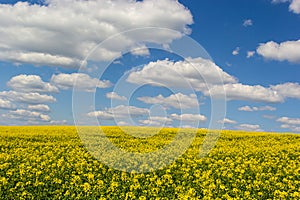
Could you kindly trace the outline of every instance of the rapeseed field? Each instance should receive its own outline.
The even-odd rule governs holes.
[[[222,131],[215,147],[204,157],[199,157],[199,150],[207,131],[199,129],[192,144],[186,152],[170,165],[162,169],[147,173],[139,173],[119,171],[105,165],[93,157],[85,147],[77,133],[76,128],[71,126],[30,126],[26,127],[0,127],[0,199],[300,199],[300,135],[295,134],[255,133],[236,131]],[[104,132],[113,143],[123,149],[142,153],[157,150],[171,141],[176,133],[176,128],[165,128],[160,130],[159,134],[146,138],[138,138],[126,135],[119,127],[103,127]],[[130,127],[144,134],[152,128],[141,129]]]

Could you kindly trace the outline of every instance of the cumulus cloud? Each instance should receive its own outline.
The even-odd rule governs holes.
[[[300,125],[300,118],[292,118],[286,117],[283,117],[279,118],[275,121],[280,122],[285,124],[294,125]]]
[[[271,86],[271,88],[279,94],[287,98],[293,98],[300,99],[300,87],[299,83],[295,83],[287,82],[289,83],[285,83]]]
[[[49,123],[52,125],[63,125],[67,124],[67,121],[65,120],[51,120]]]
[[[166,87],[189,88],[191,85],[195,90],[200,91],[206,88],[206,84],[223,84],[223,80],[226,83],[234,83],[237,81],[235,77],[231,76],[225,72],[218,66],[214,63],[212,61],[201,58],[187,58],[186,60],[174,62],[167,59],[148,63],[142,69],[138,69],[130,73],[127,79],[128,82],[138,84],[149,84],[157,86],[165,85]]]
[[[41,94],[34,92],[35,93],[31,92],[27,93],[14,91],[3,91],[1,92],[0,93],[0,97],[4,98],[13,102],[17,102],[30,104],[34,104],[51,103],[56,102],[56,100],[53,96],[49,95]]]
[[[259,85],[246,85],[238,82],[236,78],[223,71],[223,70],[211,61],[200,58],[188,58],[187,60],[174,62],[167,59],[148,63],[148,64],[141,68],[135,69],[130,72],[127,79],[128,82],[136,84],[148,84],[156,86],[162,86],[170,88],[191,88],[202,93],[206,96],[211,96],[217,98],[224,98],[226,92],[227,101],[234,100],[241,100],[270,103],[282,103],[287,98],[299,98],[300,96],[299,83],[287,83],[266,87]],[[162,96],[157,98],[163,99]],[[285,88],[289,88],[286,91]]]
[[[71,74],[63,74],[53,75],[51,78],[51,83],[61,89],[67,90],[68,89],[73,89],[73,87],[76,87],[76,89],[85,91],[90,92],[94,92],[96,88],[107,88],[112,86],[111,82],[107,80],[102,81],[96,78],[92,78],[88,75],[83,73],[73,73]]]
[[[232,55],[238,55],[240,50],[240,49],[241,48],[237,47],[232,51]]]
[[[219,120],[218,123],[231,124],[236,124],[238,123],[234,120],[233,120],[226,118],[222,119],[224,120]]]
[[[180,93],[175,93],[177,94],[173,94],[167,97],[162,96],[161,94],[155,97],[138,97],[137,99],[145,103],[150,104],[158,104],[163,106],[167,108],[171,107],[179,109],[183,109],[199,107],[199,102],[198,104],[197,96],[194,94],[187,95]]]
[[[7,83],[7,86],[16,91],[25,92],[42,92],[40,93],[47,92],[57,92],[59,91],[57,87],[54,86],[49,83],[42,81],[41,77],[37,75],[30,75],[20,74],[22,75],[15,76],[10,79]]]
[[[300,63],[300,40],[296,40],[298,41],[286,41],[281,43],[277,43],[273,41],[270,41],[266,43],[261,43],[257,49],[257,53],[267,59],[281,61],[288,61],[292,63]]]
[[[148,119],[144,120],[139,120],[139,123],[143,125],[152,126],[164,126],[172,123],[173,121],[173,120],[167,117],[155,116],[150,116]]]
[[[128,99],[124,96],[121,96],[115,92],[108,92],[110,93],[106,93],[106,97],[110,99],[123,100],[124,101]]]
[[[256,51],[247,51],[247,58],[250,58],[254,56],[255,52]]]
[[[300,118],[295,118],[285,117],[281,117],[276,120],[276,121],[282,123],[281,128],[288,129],[289,129],[294,132],[300,132]]]
[[[92,117],[96,117],[103,120],[109,120],[120,119],[124,118],[127,119],[128,117],[132,117],[134,118],[142,116],[149,115],[149,110],[145,108],[139,108],[134,106],[130,106],[121,105],[111,108],[106,108],[105,110],[101,111],[94,111],[87,114],[88,116]]]
[[[150,52],[148,48],[144,45],[143,46],[137,47],[131,50],[131,54],[133,55],[140,56],[146,56],[150,55]]]
[[[252,26],[253,25],[253,21],[250,19],[245,19],[243,22],[243,26],[245,27]]]
[[[235,127],[240,130],[251,131],[263,131],[260,126],[261,125],[249,124],[241,124]]]
[[[35,111],[45,112],[49,112],[50,110],[49,106],[44,104],[38,104],[36,105],[28,105],[28,110]]]
[[[0,98],[0,109],[14,109],[16,107],[13,103],[8,100],[7,100]]]
[[[272,3],[283,3],[288,2],[290,3],[289,8],[290,11],[296,14],[300,14],[300,0],[272,0]]]
[[[286,129],[290,129],[291,131],[300,133],[300,126],[285,124],[283,124],[279,127]]]
[[[121,54],[120,49],[139,46],[141,41],[154,42],[160,44],[164,44],[170,42],[174,39],[181,37],[184,33],[189,34],[190,30],[188,26],[193,23],[191,12],[177,1],[170,0],[120,1],[115,2],[103,0],[96,1],[90,0],[47,0],[47,5],[30,4],[27,2],[19,2],[13,5],[5,4],[0,4],[0,48],[0,59],[20,63],[29,63],[37,65],[59,66],[66,67],[77,67],[81,65],[81,62],[92,48],[109,37],[116,34],[127,30],[145,27],[161,27],[179,31],[180,34],[169,34],[164,30],[157,30],[150,33],[146,31],[141,33],[138,37],[136,35],[120,37],[117,46],[105,45],[97,50],[93,59],[96,60],[109,60]]]
[[[208,119],[203,115],[199,114],[181,114],[179,115],[175,113],[173,114],[171,114],[170,117],[175,120],[187,122],[204,122]]]
[[[266,88],[262,86],[258,85],[250,86],[252,85],[244,85],[240,83],[235,83],[237,84],[233,84],[217,85],[213,86],[209,91],[205,91],[204,94],[213,96],[218,97],[218,96],[222,97],[222,91],[226,90],[226,96],[227,100],[240,100],[253,101],[260,102],[275,103],[279,103],[284,101],[284,97],[273,90],[269,88]]]
[[[22,109],[16,109],[18,110],[10,111],[7,114],[3,114],[2,116],[10,119],[16,120],[25,121],[30,124],[37,124],[41,122],[50,122],[51,120],[50,116],[43,114],[39,112],[26,110]]]
[[[244,106],[237,109],[240,111],[245,111],[249,112],[258,111],[274,111],[277,109],[274,107],[270,106],[266,106],[254,107],[256,106],[252,107],[248,106]]]
[[[291,11],[297,14],[300,14],[300,0],[292,0],[292,2],[289,7],[290,11]]]

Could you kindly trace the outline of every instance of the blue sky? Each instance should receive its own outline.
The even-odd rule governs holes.
[[[0,1],[0,121],[2,125],[61,124],[74,124],[74,117],[77,124],[85,124],[155,126],[216,127],[224,125],[224,129],[235,129],[261,131],[300,132],[300,77],[300,0],[235,0],[215,2],[209,1],[175,1],[171,0],[151,1],[99,1],[48,0],[50,1]],[[226,103],[226,109],[215,122],[219,126],[212,126],[211,120],[217,111],[213,110],[214,100]],[[179,40],[180,48],[173,47]],[[201,45],[205,50],[197,49]]]

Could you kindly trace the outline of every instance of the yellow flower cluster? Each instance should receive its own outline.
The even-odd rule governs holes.
[[[166,168],[146,173],[123,172],[106,166],[91,155],[82,143],[74,127],[62,126],[35,126],[30,127],[0,127],[0,199],[135,199],[268,199],[300,199],[300,134],[251,133],[235,131],[223,131],[216,145],[206,157],[199,157],[199,151],[207,131],[199,130],[190,148],[174,162]],[[117,146],[125,150],[143,153],[157,150],[170,143],[175,136],[177,130],[172,128],[164,128],[156,135],[150,137],[138,138],[127,135],[119,127],[102,127],[109,139]],[[146,135],[155,129],[149,128],[141,128],[127,127],[136,132]]]

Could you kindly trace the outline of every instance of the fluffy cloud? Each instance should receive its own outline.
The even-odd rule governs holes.
[[[233,120],[226,118],[222,119],[224,120],[219,120],[218,123],[231,124],[236,124],[238,123],[234,120]]]
[[[14,109],[16,106],[11,102],[7,100],[0,98],[0,108],[3,109]]]
[[[300,132],[300,118],[292,118],[286,117],[282,117],[280,118],[279,118],[275,121],[282,123],[281,128],[289,129],[294,132]]]
[[[223,84],[222,78],[225,83],[235,83],[236,79],[225,72],[219,67],[215,64],[212,61],[200,58],[187,58],[186,60],[174,62],[167,59],[165,60],[159,60],[155,62],[151,62],[146,65],[141,69],[137,69],[136,71],[132,71],[129,75],[127,79],[128,82],[138,84],[149,84],[159,86],[163,85],[166,87],[176,87],[180,88],[192,86],[196,90],[200,91],[206,88],[206,84]]]
[[[100,118],[98,119],[107,120],[121,119],[124,118],[132,117],[134,118],[146,115],[149,115],[149,110],[144,108],[139,108],[134,106],[130,106],[120,105],[112,108],[108,108],[103,111],[94,111],[87,114],[88,116],[92,117],[94,116]]]
[[[250,58],[254,56],[255,52],[256,51],[247,51],[247,58]]]
[[[49,112],[50,110],[49,106],[44,104],[38,104],[36,105],[28,105],[28,110],[38,111],[45,112]]]
[[[51,120],[50,116],[34,111],[30,111],[22,109],[18,109],[14,111],[10,111],[6,114],[3,114],[3,118],[4,117],[15,120],[25,121],[29,123],[30,125],[31,123],[36,124],[42,122],[50,122]]]
[[[288,83],[280,84],[271,86],[271,88],[279,94],[287,98],[295,98],[300,99],[300,87],[299,83],[290,83],[290,82]]]
[[[58,87],[58,88],[66,90],[68,89],[72,89],[76,84],[76,89],[85,91],[90,92],[94,92],[96,88],[106,88],[111,87],[112,84],[108,81],[103,81],[99,80],[96,78],[91,78],[89,75],[81,73],[74,73],[70,74],[63,74],[53,75],[51,78],[51,83]]]
[[[97,50],[93,59],[96,60],[108,60],[121,54],[120,50],[131,47],[140,46],[140,41],[154,42],[160,44],[164,44],[170,42],[174,39],[182,36],[183,33],[190,33],[188,26],[193,23],[192,15],[189,10],[182,5],[177,1],[169,0],[117,1],[118,2],[103,0],[99,1],[87,0],[46,0],[47,5],[42,5],[30,4],[26,2],[19,2],[14,5],[4,4],[0,4],[0,59],[12,61],[18,63],[29,63],[39,65],[43,65],[69,67],[77,67],[81,65],[81,60],[87,56],[88,52],[99,43],[111,36],[127,30],[144,27],[161,27],[179,31],[181,34],[172,34],[162,29],[150,32],[144,31],[137,37],[136,35],[121,37],[118,38],[118,47],[109,45],[105,45]]]
[[[197,121],[201,122],[205,122],[207,119],[204,115],[196,114],[180,114],[180,115],[173,113],[175,114],[171,114],[170,117],[175,120],[187,122],[197,122]]]
[[[246,26],[244,27],[252,26],[253,25],[253,21],[250,19],[246,19],[245,21],[244,19],[243,26]]]
[[[198,104],[197,96],[194,94],[187,95],[180,93],[176,93],[178,94],[173,94],[167,97],[165,97],[161,95],[159,95],[155,97],[138,97],[137,99],[145,103],[150,104],[158,104],[168,108],[169,107],[173,107],[179,109],[183,109],[199,107],[199,102]]]
[[[286,83],[277,85],[273,85],[269,87],[264,87],[260,85],[246,85],[239,83],[236,78],[223,71],[223,70],[211,61],[200,58],[188,58],[187,60],[174,62],[167,59],[149,63],[142,68],[135,69],[129,73],[127,80],[128,82],[136,84],[150,84],[156,86],[162,86],[170,88],[187,88],[191,87],[197,91],[201,91],[204,95],[219,98],[224,98],[224,93],[226,93],[227,100],[241,100],[270,103],[282,103],[287,98],[299,98],[300,94],[299,83]],[[220,75],[224,81],[220,80]],[[162,96],[157,98],[163,99]]]
[[[237,47],[232,51],[232,55],[238,55],[240,50],[240,49],[241,48]]]
[[[115,92],[108,92],[110,93],[106,93],[106,97],[110,99],[123,100],[124,101],[128,99],[124,96],[121,96]]]
[[[41,77],[36,75],[27,75],[23,74],[21,75],[15,76],[10,79],[7,83],[7,86],[16,91],[25,92],[58,92],[58,88],[54,86],[49,83],[42,81]]]
[[[280,44],[273,41],[268,41],[270,42],[260,44],[258,48],[257,49],[257,53],[267,59],[282,61],[288,61],[294,63],[300,63],[300,40],[296,40],[298,41],[288,41],[280,43]]]
[[[139,121],[142,125],[153,126],[162,126],[166,125],[171,124],[173,120],[167,117],[153,116],[152,115],[149,119],[143,120],[139,120]]]
[[[291,11],[297,14],[300,14],[300,0],[292,0],[292,2],[289,7],[290,11]]]
[[[272,0],[272,3],[281,3],[290,2],[289,9],[291,12],[298,14],[300,14],[300,0]]]
[[[275,111],[276,109],[275,107],[269,106],[252,107],[249,106],[244,106],[237,109],[240,111],[245,111],[249,112],[258,111]]]
[[[33,92],[28,93],[13,91],[3,91],[1,92],[0,93],[0,97],[4,98],[13,102],[18,102],[32,104],[51,103],[55,102],[57,100],[52,96],[43,94],[35,93],[31,93]]]
[[[291,131],[300,133],[300,126],[285,124],[283,124],[279,127],[286,129],[290,129]]]
[[[209,91],[205,91],[204,94],[208,96],[210,95],[213,96],[218,97],[218,96],[222,97],[223,92],[225,89],[226,93],[227,100],[240,100],[255,101],[259,102],[276,103],[282,102],[284,101],[284,97],[273,90],[269,88],[266,88],[262,86],[258,85],[250,86],[252,85],[245,85],[238,83],[234,84],[217,85],[212,87]]]
[[[284,117],[280,117],[282,118],[279,118],[275,121],[282,123],[292,125],[300,125],[300,118],[294,118]]]
[[[51,119],[50,124],[55,125],[63,125],[67,124],[67,121],[65,120],[52,120]]]
[[[248,131],[263,131],[260,126],[261,125],[249,124],[240,124],[240,125],[235,127],[238,129]]]
[[[140,56],[146,56],[150,55],[150,52],[148,48],[144,45],[139,47],[138,47],[131,50],[131,54],[133,55]]]

